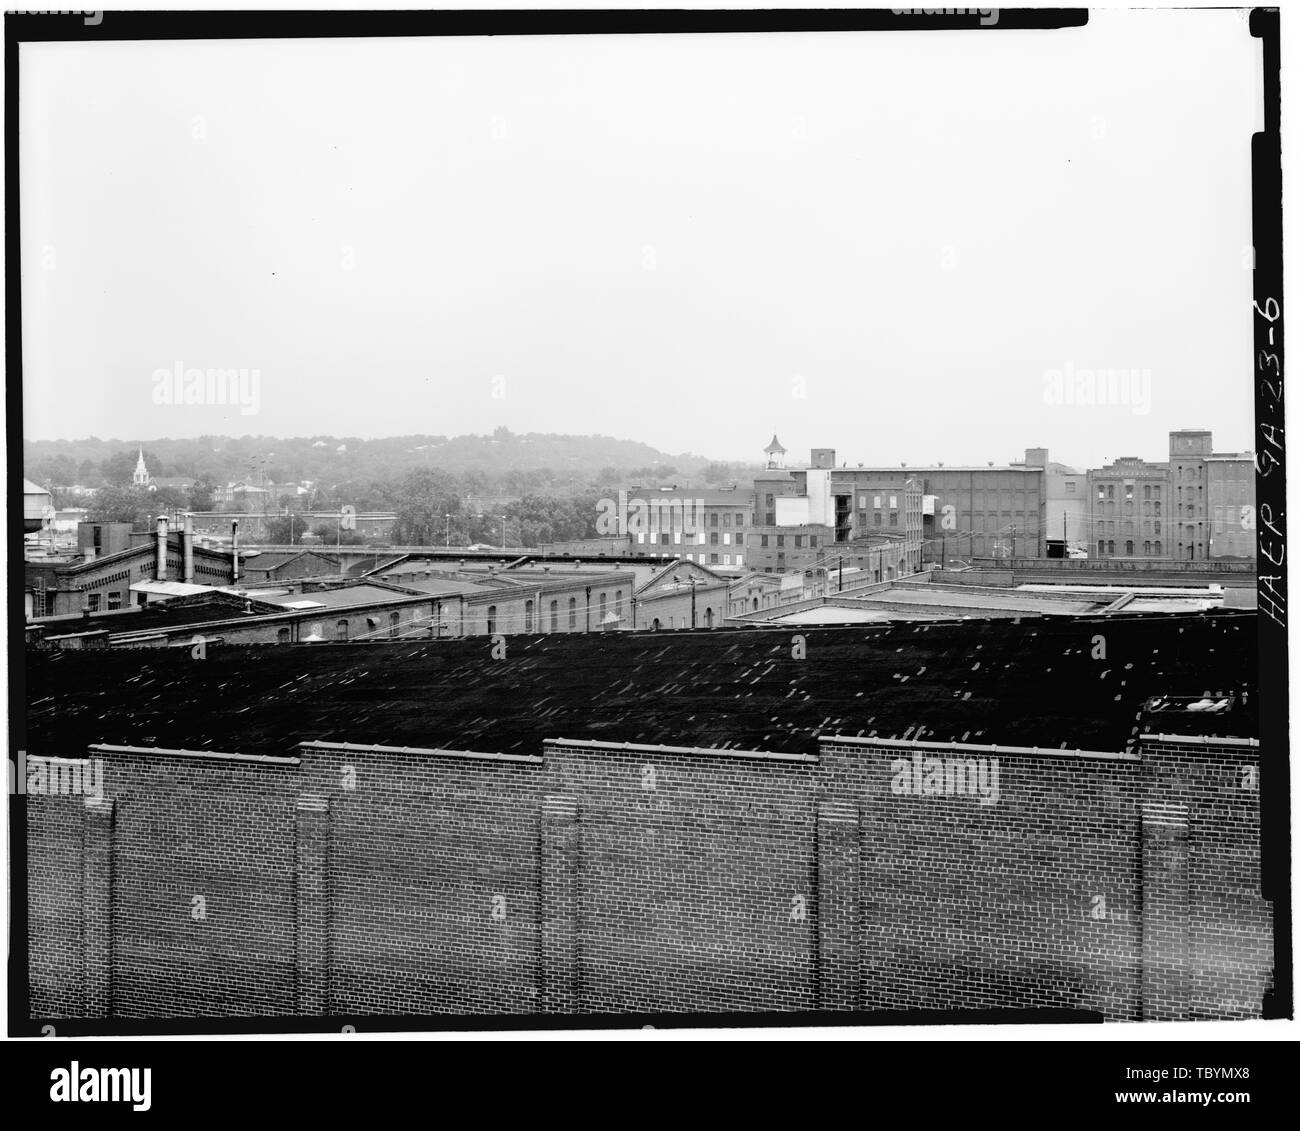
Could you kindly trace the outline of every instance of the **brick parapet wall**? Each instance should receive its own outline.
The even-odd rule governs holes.
[[[1272,959],[1270,909],[1259,893],[1259,747],[1248,743],[1148,735],[1136,753],[1076,752],[842,738],[823,739],[817,755],[550,740],[538,756],[305,743],[294,757],[273,758],[94,747],[105,766],[103,805],[62,797],[29,797],[31,991],[33,1017],[332,1016],[685,1011],[1063,1009],[1114,1019],[1258,1017]]]

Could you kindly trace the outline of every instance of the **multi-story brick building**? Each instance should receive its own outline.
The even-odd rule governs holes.
[[[1252,453],[1213,453],[1211,431],[1195,429],[1170,432],[1168,461],[1151,463],[1130,455],[1088,472],[1088,548],[1091,556],[1150,558],[1193,561],[1214,558],[1253,559],[1255,555],[1254,508],[1254,466]]]
[[[619,505],[626,510],[622,517],[632,546],[637,552],[669,558],[678,557],[717,568],[743,569],[747,566],[753,524],[754,502],[752,494],[735,486],[727,488],[643,487],[631,488]]]
[[[925,563],[980,556],[1044,556],[1045,534],[1047,449],[1027,449],[1025,462],[999,466],[878,466],[834,467],[835,452],[819,448],[806,475],[830,474],[837,532],[849,528],[871,532],[899,531],[908,545],[908,560],[915,559],[918,570]]]
[[[1210,524],[1209,559],[1254,559],[1256,555],[1255,468],[1253,453],[1211,454],[1205,461],[1207,513]]]

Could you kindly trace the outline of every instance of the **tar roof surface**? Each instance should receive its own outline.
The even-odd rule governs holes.
[[[192,660],[187,650],[27,651],[29,752],[82,755],[90,742],[272,754],[287,753],[304,740],[538,754],[546,737],[814,753],[819,735],[860,735],[1118,751],[1126,747],[1145,699],[1155,695],[1200,697],[1205,691],[1248,692],[1247,705],[1218,715],[1160,714],[1159,731],[1255,736],[1256,630],[1254,613],[916,623],[796,630],[806,641],[806,659],[794,659],[792,629],[509,636],[505,659],[494,660],[489,637],[425,643],[210,646],[205,661]],[[1092,659],[1097,634],[1106,636],[1106,660]]]

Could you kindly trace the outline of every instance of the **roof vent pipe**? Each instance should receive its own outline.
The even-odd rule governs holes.
[[[156,579],[161,582],[167,580],[167,563],[168,521],[166,516],[161,515],[156,518]]]

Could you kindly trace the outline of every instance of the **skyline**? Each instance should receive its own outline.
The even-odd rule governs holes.
[[[1000,462],[1042,445],[1071,466],[1094,466],[1124,454],[1160,459],[1168,431],[1211,425],[1222,450],[1252,448],[1249,142],[1259,104],[1259,50],[1240,11],[1094,11],[1086,27],[1048,32],[557,37],[24,44],[21,101],[24,435],[32,439],[114,436],[483,434],[495,429],[628,437],[670,452],[747,462],[775,430],[835,448],[854,463]],[[175,368],[259,373],[258,405],[157,403],[155,374]],[[1116,400],[1081,404],[1069,391],[1079,370],[1123,372]]]

